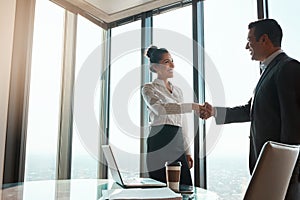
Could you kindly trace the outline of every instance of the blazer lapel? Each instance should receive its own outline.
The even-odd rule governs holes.
[[[281,60],[283,60],[284,55],[287,55],[284,53],[282,53],[280,54],[276,57],[273,60],[266,69],[260,78],[257,85],[255,91],[255,93],[256,95],[259,90],[261,85],[264,80],[268,75],[271,71],[275,70],[276,67],[274,66],[277,66]]]
[[[261,86],[267,76],[272,74],[276,68],[277,65],[280,65],[280,61],[285,59],[283,58],[288,56],[284,53],[282,53],[280,54],[274,58],[265,70],[261,76],[255,88],[254,93],[252,100],[251,107],[251,117],[252,115],[252,109],[255,102],[255,98],[256,96],[259,92],[261,88]]]

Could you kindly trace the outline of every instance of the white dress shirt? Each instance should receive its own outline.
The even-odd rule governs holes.
[[[190,155],[189,141],[187,129],[187,125],[186,118],[183,114],[192,112],[192,103],[183,103],[184,99],[183,98],[183,94],[180,88],[175,86],[169,82],[171,87],[171,93],[166,87],[164,81],[159,79],[155,79],[152,83],[148,83],[143,86],[142,90],[142,94],[145,101],[149,109],[150,113],[150,120],[151,126],[164,125],[164,124],[177,126],[182,127],[182,131],[185,144],[186,153]]]
[[[283,52],[283,51],[284,50],[280,49],[276,51],[263,61],[261,62],[260,67],[262,71],[261,75],[263,72],[264,72],[267,67],[276,56]]]

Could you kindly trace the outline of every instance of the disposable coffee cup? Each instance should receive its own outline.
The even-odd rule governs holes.
[[[166,162],[165,164],[166,174],[167,186],[171,189],[176,192],[179,192],[179,185],[180,179],[181,167],[182,165],[180,161],[176,162]]]

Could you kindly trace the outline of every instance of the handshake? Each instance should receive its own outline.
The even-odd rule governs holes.
[[[213,106],[208,103],[206,101],[203,105],[195,103],[193,103],[192,108],[195,112],[201,119],[205,119],[205,120],[211,117],[211,116],[215,116],[215,111],[214,107],[211,107]]]

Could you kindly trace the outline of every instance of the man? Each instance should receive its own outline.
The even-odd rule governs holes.
[[[209,103],[205,103],[200,112],[200,117],[204,119],[214,116],[217,124],[223,124],[235,122],[251,122],[250,139],[250,150],[249,163],[250,173],[252,173],[262,147],[265,142],[270,140],[290,144],[300,144],[300,63],[294,59],[287,56],[281,49],[282,30],[279,24],[274,19],[265,19],[250,23],[248,27],[249,29],[246,47],[249,50],[252,60],[261,61],[261,76],[254,91],[254,95],[246,105],[231,108],[219,107],[212,107]],[[300,168],[300,160],[298,159],[296,166],[294,170],[286,196],[286,200],[300,200],[300,178],[299,174]]]

